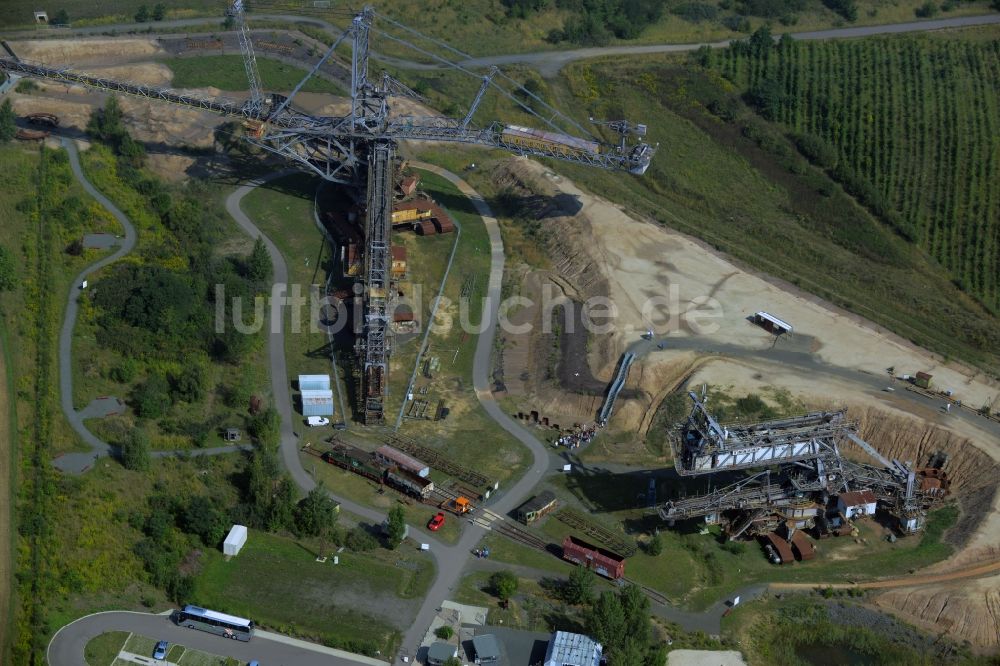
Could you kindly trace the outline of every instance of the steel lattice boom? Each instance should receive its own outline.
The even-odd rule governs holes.
[[[242,0],[234,0],[227,13],[235,19],[249,86],[249,98],[242,102],[202,97],[181,92],[0,58],[0,69],[16,74],[172,103],[243,120],[246,141],[290,160],[328,180],[356,187],[367,187],[365,303],[361,336],[357,345],[359,374],[362,382],[358,407],[365,423],[381,423],[390,352],[390,242],[393,160],[399,141],[443,141],[492,147],[519,155],[551,158],[639,175],[644,174],[657,147],[644,143],[645,126],[620,122],[610,125],[621,136],[618,144],[609,144],[564,133],[552,123],[558,117],[576,128],[580,127],[528,91],[520,90],[552,114],[549,119],[539,116],[497,83],[498,70],[492,68],[481,80],[481,87],[463,118],[436,116],[392,116],[389,98],[399,95],[416,96],[411,89],[386,75],[374,80],[369,77],[370,36],[373,31],[427,54],[423,49],[373,27],[376,13],[366,6],[288,96],[264,93]],[[351,110],[347,116],[316,116],[299,112],[291,106],[291,100],[341,43],[349,41],[352,53]],[[493,121],[478,127],[472,120],[486,91],[493,89],[508,97],[551,129],[542,130]],[[413,35],[417,32],[389,19],[388,23]],[[468,70],[449,63],[466,74]]]

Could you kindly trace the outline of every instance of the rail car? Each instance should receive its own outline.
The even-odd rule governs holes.
[[[328,463],[336,465],[370,479],[381,482],[384,476],[385,468],[374,459],[371,453],[346,444],[339,443],[333,445],[332,450],[322,453],[322,459]]]
[[[421,477],[406,470],[396,467],[390,467],[385,472],[385,482],[389,485],[400,491],[421,499],[425,499],[430,496],[434,489],[434,484],[430,479]]]
[[[562,545],[563,549],[563,559],[593,570],[597,573],[612,580],[617,580],[624,576],[625,557],[606,549],[596,546],[570,535],[565,538]]]
[[[519,147],[549,151],[562,155],[577,155],[582,152],[599,153],[601,148],[600,144],[563,134],[514,125],[505,125],[501,134],[501,138],[504,143],[514,148]]]
[[[321,457],[324,461],[378,482],[383,483],[401,492],[423,500],[428,498],[434,490],[434,485],[431,480],[394,465],[390,465],[383,462],[370,452],[344,443],[334,443],[331,450],[323,453]]]

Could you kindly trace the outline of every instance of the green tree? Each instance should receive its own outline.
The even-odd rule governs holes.
[[[448,640],[454,635],[454,631],[452,627],[448,625],[442,625],[435,630],[435,636],[443,640]]]
[[[618,595],[610,591],[605,591],[597,598],[586,618],[587,633],[604,646],[607,654],[616,656],[621,647],[625,644],[628,633],[625,613]]]
[[[249,419],[247,426],[247,431],[257,444],[264,447],[276,447],[280,440],[280,417],[274,407],[270,406]]]
[[[562,588],[562,597],[568,603],[576,605],[588,603],[592,601],[596,582],[596,575],[591,569],[584,567],[576,567],[571,570],[567,580]]]
[[[4,246],[0,245],[0,291],[7,291],[13,289],[17,283],[17,273],[14,258],[8,249]]]
[[[648,541],[646,548],[647,553],[652,556],[657,556],[661,554],[663,549],[663,541],[661,536],[658,532]]]
[[[502,570],[494,573],[490,576],[489,581],[490,587],[494,595],[503,601],[509,600],[516,592],[518,588],[518,579],[511,571]]]
[[[406,531],[405,516],[404,510],[401,506],[397,505],[388,511],[387,524],[388,542],[390,549],[396,549],[402,542]]]
[[[136,13],[134,18],[137,23],[142,23],[150,21],[150,13],[148,8],[146,5],[142,5]]]
[[[16,133],[16,114],[14,113],[10,99],[6,99],[0,106],[0,143],[5,143],[13,139]]]
[[[194,577],[177,574],[168,582],[167,589],[168,594],[175,603],[182,605],[191,602],[194,594]]]
[[[152,19],[155,21],[161,21],[165,18],[166,12],[166,6],[162,3],[157,3],[152,12]]]
[[[247,471],[247,499],[250,505],[255,524],[260,527],[266,529],[271,505],[274,495],[275,485],[280,472],[280,468],[275,450],[267,448],[256,448],[249,461]]]
[[[378,541],[364,528],[359,525],[353,528],[347,533],[345,545],[350,549],[357,552],[364,552],[373,550],[378,547]]]
[[[662,666],[665,653],[653,644],[649,605],[649,601],[641,589],[634,585],[628,585],[617,593],[606,591],[599,596],[585,618],[587,633],[605,646],[605,651],[611,663],[635,666]]]
[[[216,547],[224,537],[226,524],[224,517],[210,498],[203,496],[192,496],[183,512],[183,528],[186,532],[199,536],[206,547]]]
[[[770,120],[778,120],[783,106],[786,102],[794,104],[795,99],[789,99],[783,84],[775,78],[764,78],[757,82],[750,90],[747,95],[748,100],[762,116]]]
[[[109,377],[116,382],[125,384],[131,382],[135,377],[139,369],[139,363],[134,358],[126,357],[118,364],[110,369],[109,373]]]
[[[165,414],[172,404],[169,385],[165,377],[158,373],[153,373],[134,393],[134,405],[138,414],[143,418],[155,419]]]
[[[87,127],[87,132],[91,137],[107,144],[116,145],[120,138],[126,131],[123,124],[123,114],[116,96],[110,96],[107,100],[104,107],[96,109],[92,112]]]
[[[331,533],[336,525],[338,510],[338,506],[327,492],[322,482],[312,489],[303,499],[299,501],[295,511],[294,520],[296,533],[301,536],[323,536]]]
[[[56,25],[70,25],[70,18],[66,9],[60,9],[56,14],[54,18],[50,22],[51,24]]]
[[[246,260],[246,265],[247,277],[251,280],[257,283],[264,283],[270,280],[272,273],[272,263],[262,238],[258,236],[251,251]]]
[[[749,46],[752,53],[757,56],[761,56],[767,52],[773,47],[774,43],[769,26],[763,25],[752,34],[749,40]]]
[[[196,360],[188,362],[180,372],[171,375],[170,381],[171,385],[171,393],[174,399],[190,403],[196,402],[202,399],[205,395],[207,380],[207,370],[202,362]]]
[[[137,471],[142,471],[148,469],[150,462],[149,441],[145,431],[139,428],[133,428],[121,446],[121,459],[123,466],[127,469]]]
[[[294,523],[294,514],[296,505],[294,487],[290,479],[286,476],[281,476],[276,484],[269,508],[265,527],[272,532],[277,532],[291,527]]]

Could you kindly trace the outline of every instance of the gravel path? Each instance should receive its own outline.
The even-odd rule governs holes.
[[[95,272],[125,256],[133,250],[137,241],[137,234],[128,217],[89,182],[83,174],[76,145],[72,139],[62,138],[62,145],[67,151],[72,172],[84,189],[121,224],[125,232],[121,245],[115,252],[87,266],[75,279],[69,288],[66,310],[59,341],[59,377],[61,406],[67,420],[73,429],[90,448],[88,452],[74,452],[65,454],[53,460],[53,465],[61,471],[72,474],[79,474],[90,468],[99,458],[116,452],[116,448],[96,436],[85,426],[86,410],[77,411],[73,406],[72,339],[79,308],[78,298],[82,291],[80,287],[83,281]],[[248,448],[244,446],[225,446],[212,448],[175,451],[157,451],[150,453],[154,457],[167,457],[177,455],[200,456],[225,454]]]

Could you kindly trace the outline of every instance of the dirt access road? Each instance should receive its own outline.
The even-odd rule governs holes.
[[[772,583],[768,586],[773,590],[809,590],[819,588],[848,589],[854,588],[865,589],[881,589],[914,587],[963,579],[974,578],[996,575],[1000,570],[1000,559],[987,563],[947,573],[918,575],[912,575],[905,577],[856,584],[846,583]]]

